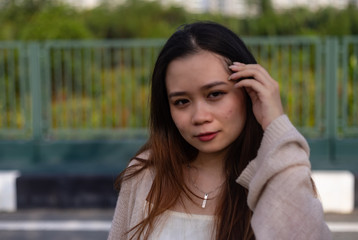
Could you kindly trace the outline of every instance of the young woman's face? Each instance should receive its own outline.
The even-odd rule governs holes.
[[[168,66],[166,76],[166,84],[171,114],[175,124],[184,139],[201,153],[218,153],[225,152],[228,146],[238,137],[242,130],[246,119],[245,101],[243,89],[238,89],[233,87],[234,83],[228,80],[230,72],[225,62],[223,57],[207,51],[200,51],[198,53],[174,60]]]

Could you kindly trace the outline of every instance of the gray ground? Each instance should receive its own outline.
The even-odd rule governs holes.
[[[16,222],[21,221],[21,222],[44,221],[50,222],[55,221],[71,221],[75,220],[80,222],[83,221],[97,221],[109,223],[111,221],[113,214],[113,209],[85,209],[81,210],[77,209],[72,210],[70,209],[33,209],[29,210],[22,210],[12,213],[1,212],[0,215],[0,240],[49,240],[95,240],[106,239],[108,234],[108,230],[104,229],[92,231],[86,230],[78,230],[74,231],[68,230],[57,231],[49,230],[5,230],[1,227],[1,223],[8,222]],[[358,224],[358,210],[356,210],[351,214],[326,214],[326,222],[345,223],[353,223]],[[334,240],[358,240],[358,229],[356,229],[351,232],[333,232]]]

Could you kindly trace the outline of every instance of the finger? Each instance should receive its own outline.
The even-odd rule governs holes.
[[[234,85],[236,87],[250,87],[254,90],[256,91],[261,95],[266,97],[264,98],[275,98],[280,97],[280,92],[279,85],[276,81],[268,87],[258,81],[257,81],[250,79],[244,79]]]
[[[276,82],[270,75],[266,70],[265,68],[258,64],[244,64],[236,62],[234,62],[233,65],[229,66],[230,70],[234,71],[235,73],[237,72],[241,72],[245,70],[249,70],[249,72],[247,72],[247,74],[252,73],[254,78],[260,81],[264,81],[268,83],[271,83]],[[234,76],[230,77],[232,78],[236,77]],[[234,78],[237,79],[239,78]]]
[[[251,99],[252,102],[258,101],[256,100],[259,98],[257,92],[250,87],[245,87],[245,89]]]
[[[229,80],[238,82],[244,79],[248,79],[249,78],[254,79],[260,82],[265,85],[272,83],[265,80],[268,78],[261,73],[261,72],[254,69],[250,69],[246,68],[244,69],[238,70],[238,71],[233,73],[229,76]]]
[[[266,69],[259,64],[245,64],[237,62],[235,62],[231,65],[235,66],[244,68],[244,67],[248,68],[255,69],[261,72],[262,74],[270,76],[269,75],[269,74]]]
[[[258,71],[258,73],[257,74],[255,70],[256,75],[253,75],[253,72],[250,72],[253,70],[246,69],[241,71],[233,73],[230,77],[231,81],[233,81],[237,83],[243,81],[244,79],[249,80],[250,77],[247,76],[254,76],[252,81],[260,82],[266,89],[267,87],[267,91],[274,93],[278,92],[279,94],[279,86],[278,82],[273,79],[269,76],[268,77],[262,76],[262,72]]]
[[[250,79],[243,79],[234,85],[235,87],[240,88],[250,89],[250,91],[255,91],[257,93],[261,93],[265,92],[267,88],[261,83],[257,81]]]

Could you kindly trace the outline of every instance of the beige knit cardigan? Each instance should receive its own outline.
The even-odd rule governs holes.
[[[311,179],[311,168],[309,160],[309,147],[306,141],[291,123],[286,115],[282,115],[271,123],[266,129],[256,158],[251,161],[236,181],[249,190],[247,204],[253,212],[251,224],[257,240],[287,240],[291,239],[300,240],[328,240],[332,239],[331,233],[325,222],[322,206],[314,191]],[[131,237],[125,232],[137,224],[145,215],[146,198],[152,183],[153,175],[151,170],[147,170],[123,184],[118,199],[108,240],[126,240]]]

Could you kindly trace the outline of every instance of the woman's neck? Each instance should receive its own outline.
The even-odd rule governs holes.
[[[224,157],[217,154],[204,154],[200,153],[194,161],[184,168],[184,175],[186,184],[193,194],[190,197],[191,199],[185,197],[171,210],[182,212],[187,212],[194,214],[214,215],[217,204],[220,198],[220,194],[224,185],[226,179],[224,169]]]
[[[224,154],[211,154],[199,153],[195,160],[190,164],[191,166],[196,168],[201,174],[209,175],[213,177],[220,178],[224,178]]]
[[[222,153],[221,155],[215,154],[204,154],[200,153],[197,157],[190,165],[189,168],[192,170],[189,170],[190,177],[200,189],[205,192],[209,192],[221,185],[225,180],[224,161],[224,157]]]

